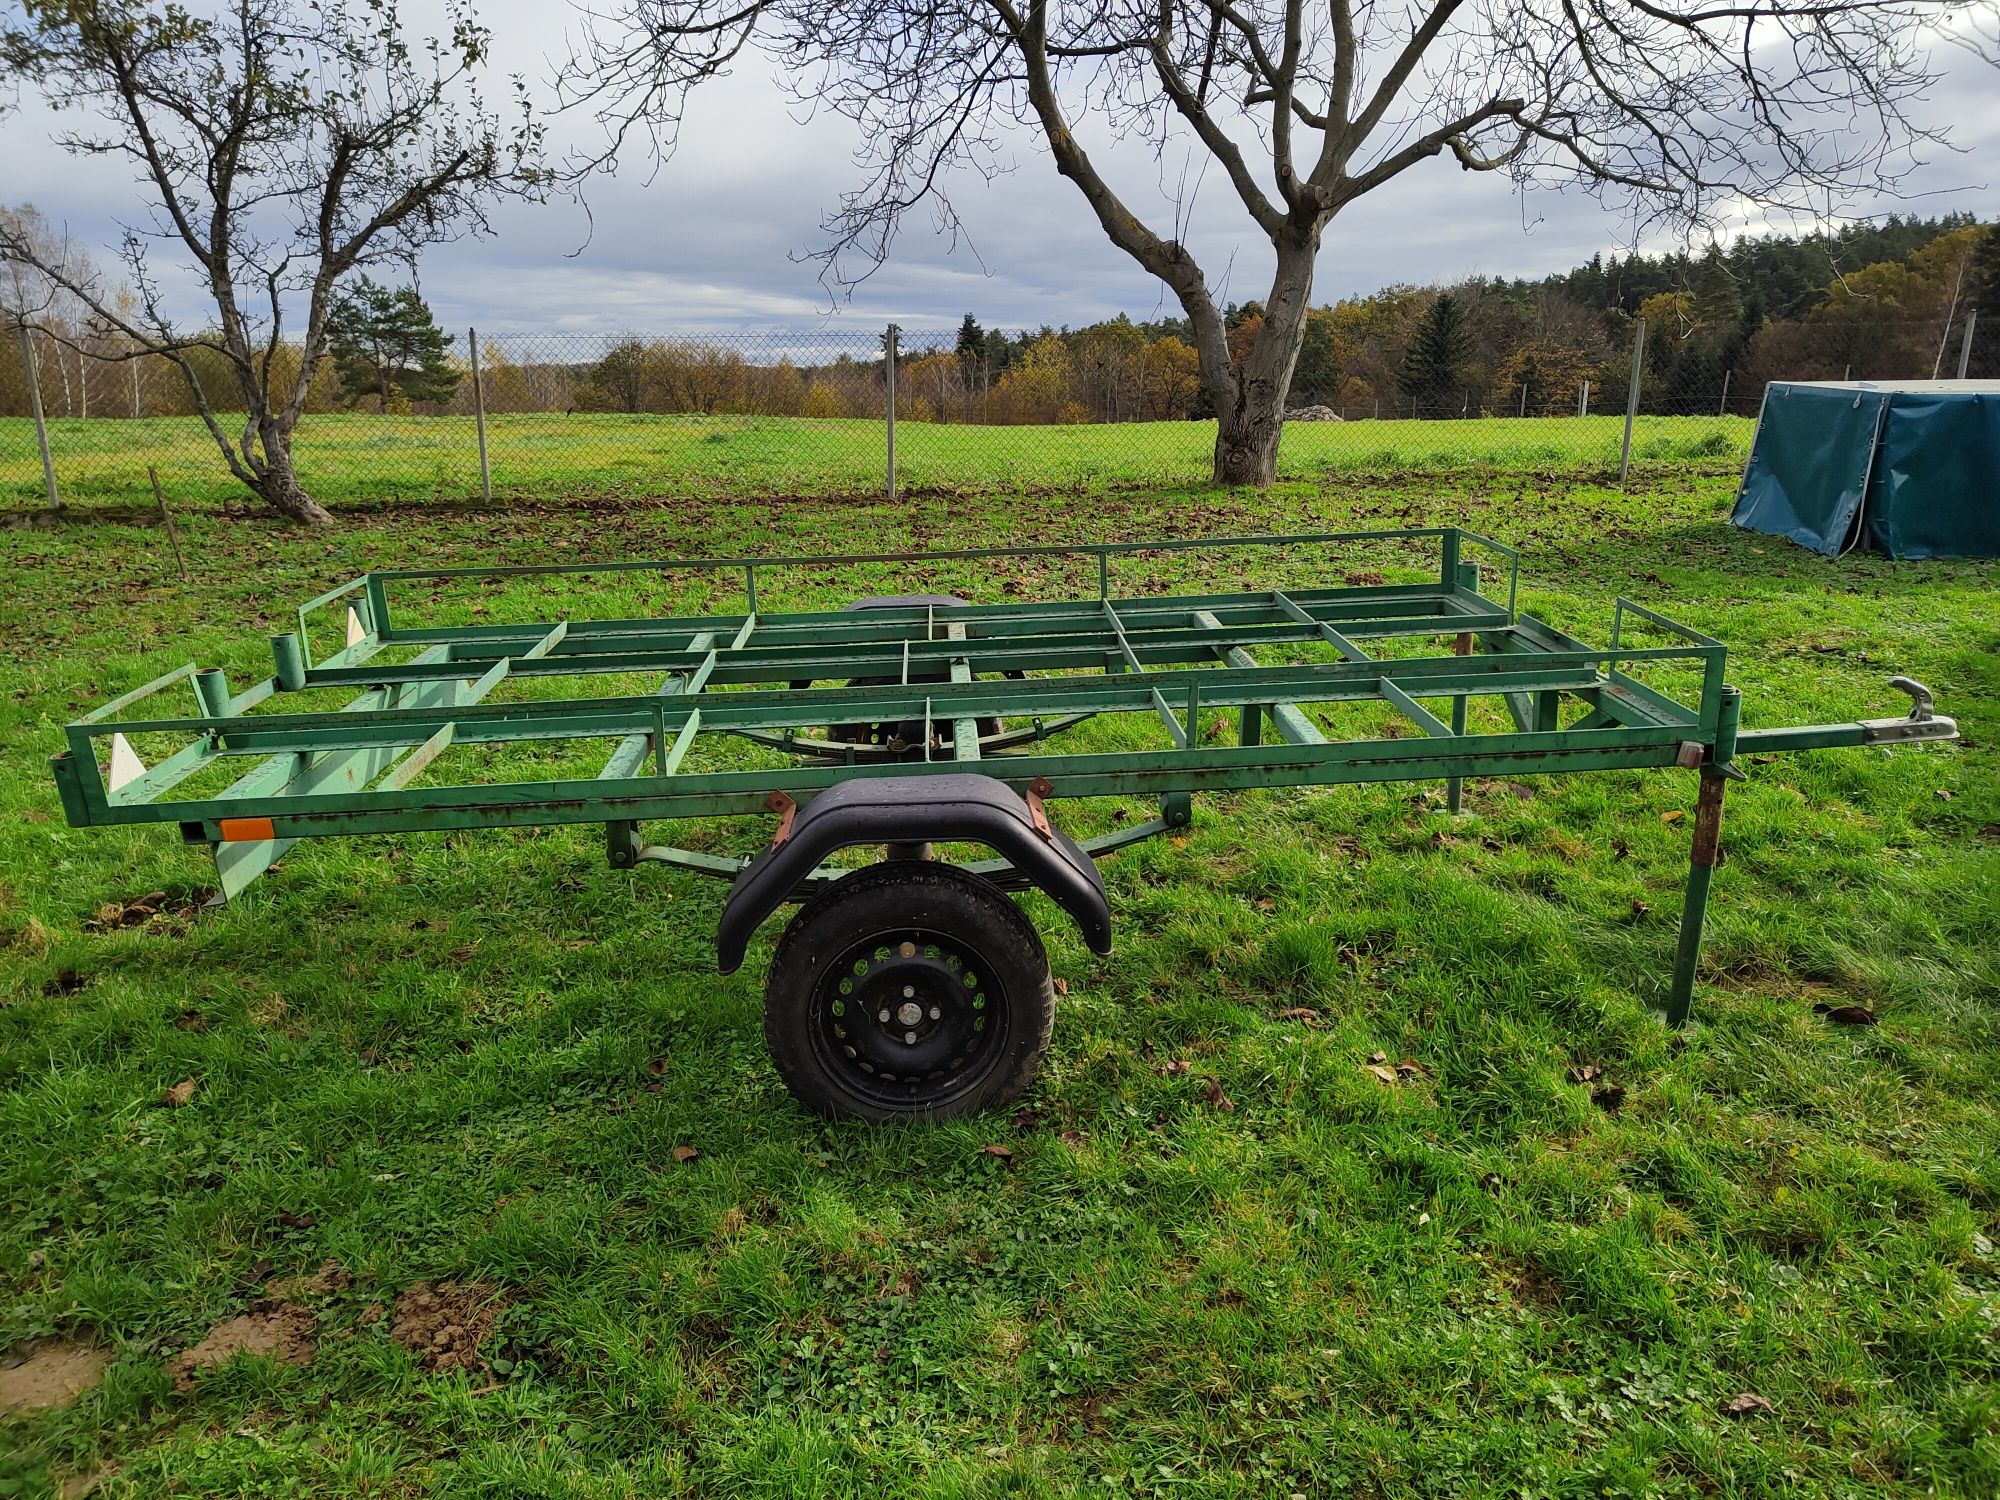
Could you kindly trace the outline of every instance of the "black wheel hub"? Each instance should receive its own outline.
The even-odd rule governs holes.
[[[940,1101],[977,1083],[1000,1055],[1007,1019],[1000,979],[971,947],[942,933],[906,928],[855,944],[823,969],[813,995],[813,1045],[824,1063],[849,1089],[878,1102],[903,1107]]]

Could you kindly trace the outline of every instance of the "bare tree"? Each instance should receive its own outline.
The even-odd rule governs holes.
[[[220,15],[202,16],[161,0],[23,0],[18,21],[0,25],[0,72],[31,80],[54,107],[92,113],[97,127],[60,134],[56,143],[74,154],[129,159],[153,211],[149,223],[127,227],[121,251],[138,305],[124,308],[100,281],[0,222],[0,257],[27,262],[129,341],[127,357],[164,356],[180,368],[203,420],[233,475],[284,516],[319,525],[332,519],[299,483],[291,438],[326,348],[325,325],[337,282],[351,271],[387,260],[411,262],[423,247],[486,228],[486,209],[499,197],[541,192],[540,134],[518,81],[512,124],[486,108],[475,81],[486,60],[488,34],[467,10],[453,3],[448,38],[411,41],[392,0],[233,0]],[[148,251],[163,241],[198,281],[214,321],[191,329],[174,320]],[[204,348],[220,353],[237,387],[232,402],[198,382],[189,352]],[[236,409],[244,414],[239,433],[224,424]],[[298,357],[286,357],[289,318]]]
[[[1463,169],[1600,192],[1642,222],[1709,223],[1722,205],[1824,205],[1893,183],[1912,146],[1938,137],[1904,112],[1931,80],[1930,43],[1945,18],[1991,0],[1327,0],[1073,0],[613,0],[611,11],[591,13],[561,83],[568,106],[594,113],[609,131],[598,165],[635,142],[670,145],[688,91],[757,46],[775,58],[799,99],[857,122],[862,183],[829,214],[824,255],[833,285],[850,285],[882,260],[904,215],[926,204],[954,234],[959,223],[940,187],[951,168],[996,171],[1011,126],[1036,132],[1111,241],[1171,290],[1191,323],[1204,387],[1219,418],[1213,475],[1218,483],[1269,483],[1325,227],[1344,206],[1445,152]],[[1119,138],[1190,144],[1213,162],[1276,257],[1262,328],[1240,359],[1233,359],[1211,282],[1180,239],[1183,204],[1170,232],[1147,225],[1114,189],[1079,133],[1093,115]]]

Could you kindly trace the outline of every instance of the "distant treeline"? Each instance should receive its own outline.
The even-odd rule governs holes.
[[[1776,379],[1914,378],[1956,374],[1959,340],[1974,309],[1986,311],[1968,374],[2000,377],[2000,232],[1963,214],[1930,219],[1898,218],[1802,236],[1751,238],[1701,252],[1602,258],[1538,281],[1473,278],[1452,287],[1393,286],[1311,312],[1288,404],[1329,408],[1343,417],[1547,415],[1623,408],[1635,318],[1648,324],[1640,407],[1653,413],[1755,412],[1765,382]],[[879,418],[886,400],[886,360],[873,339],[758,336],[605,340],[553,334],[486,342],[481,350],[484,399],[489,412],[577,411]],[[1124,316],[1083,327],[1003,333],[966,316],[955,337],[906,336],[897,372],[897,411],[902,420],[1015,424],[1187,419],[1208,416],[1189,329],[1175,318],[1139,323]],[[119,363],[116,339],[81,327],[34,332],[44,405],[51,416],[189,415],[196,409],[183,375],[162,358]],[[27,412],[18,341],[0,342],[0,415]],[[225,406],[235,385],[217,357],[199,349],[190,356],[204,390]],[[308,410],[333,411],[352,404],[329,360],[316,381]],[[1227,309],[1232,347],[1246,350],[1263,312],[1255,302]],[[401,404],[420,413],[471,411],[472,382],[460,379],[448,402]]]

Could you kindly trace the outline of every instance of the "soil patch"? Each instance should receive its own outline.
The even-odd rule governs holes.
[[[57,1340],[44,1340],[19,1347],[0,1356],[0,1413],[21,1414],[63,1406],[96,1385],[114,1359],[110,1351],[99,1347]]]
[[[178,1355],[169,1366],[176,1389],[189,1390],[200,1371],[219,1366],[240,1354],[270,1357],[283,1364],[309,1364],[315,1355],[314,1314],[308,1309],[285,1303],[264,1303],[244,1314],[217,1323],[201,1342]]]
[[[396,1299],[391,1318],[391,1336],[417,1355],[423,1367],[430,1370],[475,1369],[482,1363],[479,1351],[508,1302],[499,1290],[485,1283],[419,1282]]]

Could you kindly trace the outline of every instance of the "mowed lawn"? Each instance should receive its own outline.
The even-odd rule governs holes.
[[[911,503],[682,500],[587,507],[368,507],[325,537],[189,510],[184,584],[160,530],[109,517],[0,532],[0,1089],[0,1365],[70,1358],[98,1380],[69,1403],[0,1418],[0,1494],[538,1496],[1994,1496],[2000,1476],[2000,566],[1823,559],[1727,528],[1728,478],[1675,477],[1629,494],[1573,482],[1432,479],[1400,485],[927,498]],[[295,602],[370,565],[770,552],[1408,525],[1455,520],[1523,547],[1522,607],[1599,639],[1623,593],[1725,638],[1750,725],[1895,714],[1894,672],[1930,683],[1967,744],[1760,758],[1731,793],[1694,1026],[1675,1036],[1656,1019],[1674,939],[1696,778],[1676,771],[1473,782],[1457,819],[1431,784],[1203,798],[1191,830],[1107,861],[1117,951],[1094,958],[1049,901],[1027,897],[1062,987],[1052,1056],[1020,1112],[917,1131],[822,1124],[794,1108],[763,1056],[760,989],[777,922],[734,977],[712,971],[720,885],[659,867],[618,874],[584,828],[308,845],[228,909],[186,911],[210,874],[172,830],[68,831],[45,768],[65,720],[189,657],[252,681]],[[1196,563],[1169,585],[1272,586],[1346,565],[1314,555],[1262,571]],[[988,599],[1060,589],[1056,569],[918,574]],[[440,616],[564,602],[521,592],[437,599]],[[262,1328],[270,1353],[212,1365],[184,1355]],[[798,602],[883,591],[874,575],[808,579]],[[754,848],[769,820],[695,834],[709,847]],[[1065,824],[1095,828],[1110,810],[1055,803]],[[1821,1010],[1852,1005],[1879,1024],[1837,1024]]]
[[[488,422],[489,465],[495,494],[519,498],[647,496],[659,493],[777,496],[880,493],[886,483],[886,434],[881,420],[818,420],[747,416],[547,414],[494,415]],[[896,429],[899,484],[919,490],[996,491],[1199,482],[1209,471],[1214,441],[1213,422],[1170,422],[1038,427],[983,427],[904,422]],[[1599,473],[1620,463],[1623,417],[1576,417],[1290,423],[1281,446],[1281,472],[1290,479],[1437,469],[1491,469]],[[480,493],[476,429],[471,417],[309,415],[298,430],[297,461],[305,484],[326,503],[477,497]],[[52,458],[61,492],[71,504],[153,504],[147,467],[156,466],[170,507],[241,501],[205,429],[195,418],[101,419],[50,422]],[[1754,424],[1739,417],[1641,417],[1634,428],[1634,456],[1641,469],[1697,463],[1724,470],[1742,464]],[[29,507],[44,502],[43,474],[31,423],[0,418],[0,506]]]

